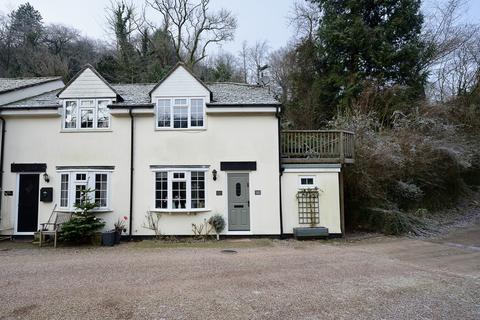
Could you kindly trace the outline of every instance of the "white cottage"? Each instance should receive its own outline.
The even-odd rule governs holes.
[[[349,132],[297,131],[280,131],[279,116],[281,106],[267,87],[233,83],[203,83],[180,62],[158,84],[108,84],[92,66],[87,65],[65,86],[56,78],[43,87],[28,86],[33,91],[25,96],[20,85],[11,85],[8,94],[17,93],[17,99],[1,100],[3,94],[0,88],[0,119],[2,124],[1,171],[1,213],[0,230],[1,234],[30,235],[39,228],[39,224],[47,221],[54,207],[59,211],[72,212],[82,189],[95,188],[96,214],[107,222],[106,228],[111,229],[118,217],[129,216],[128,234],[135,236],[151,235],[152,231],[145,227],[147,212],[161,212],[160,230],[163,235],[192,235],[192,223],[201,223],[214,214],[222,214],[227,224],[223,235],[275,235],[292,234],[294,228],[313,225],[327,227],[330,234],[341,234],[343,230],[342,165],[353,161],[353,137]]]

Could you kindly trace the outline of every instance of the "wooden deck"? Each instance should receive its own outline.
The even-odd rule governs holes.
[[[342,130],[285,130],[281,132],[281,151],[283,163],[338,163],[343,164],[350,163],[354,163],[354,133]]]

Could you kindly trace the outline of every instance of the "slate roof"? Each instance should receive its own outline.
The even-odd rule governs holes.
[[[213,100],[209,105],[276,105],[280,103],[275,99],[274,94],[270,91],[268,87],[238,83],[229,83],[215,83],[207,84],[213,95]]]
[[[206,85],[212,91],[213,101],[207,105],[224,105],[228,106],[243,105],[278,105],[279,103],[274,97],[268,88],[259,86],[235,83],[212,83]],[[149,92],[157,85],[153,83],[148,84],[115,84],[111,87],[123,98],[123,102],[116,103],[115,105],[121,106],[123,105],[150,104],[150,99]],[[9,104],[3,107],[41,107],[60,105],[62,101],[56,96],[61,90],[56,90]]]
[[[37,77],[35,78],[0,78],[0,94],[17,90],[33,86],[40,84],[57,80],[61,80],[61,77]]]

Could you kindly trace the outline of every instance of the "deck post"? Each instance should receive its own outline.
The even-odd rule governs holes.
[[[345,163],[345,159],[344,144],[344,133],[342,130],[340,133],[339,149],[340,154],[339,155],[340,157],[340,161],[342,164]]]

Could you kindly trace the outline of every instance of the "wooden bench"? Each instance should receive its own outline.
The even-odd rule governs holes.
[[[45,241],[45,237],[46,235],[54,237],[54,248],[56,248],[57,244],[58,235],[61,230],[62,225],[70,220],[72,216],[72,213],[66,212],[62,212],[56,211],[56,204],[49,219],[46,223],[42,223],[39,232],[39,246],[42,247],[42,245]],[[53,221],[52,219],[55,214],[55,218]]]

